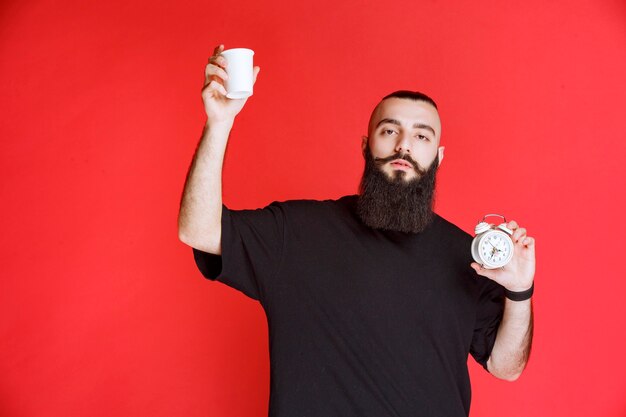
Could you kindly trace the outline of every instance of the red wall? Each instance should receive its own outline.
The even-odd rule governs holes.
[[[440,106],[446,155],[438,177],[437,211],[469,232],[484,213],[500,212],[517,221],[537,240],[536,327],[532,358],[524,375],[515,384],[497,380],[472,363],[473,416],[624,416],[626,412],[626,301],[624,169],[626,76],[626,4],[621,0],[528,1],[524,2],[418,1],[206,2],[112,1],[4,1],[0,6],[0,196],[2,211],[0,305],[0,416],[262,416],[267,414],[269,375],[267,325],[260,305],[225,285],[204,280],[194,265],[191,249],[177,240],[177,212],[184,179],[205,120],[200,94],[205,64],[215,45],[252,47],[261,70],[253,96],[235,122],[224,171],[224,200],[231,208],[251,208],[290,198],[333,198],[356,191],[363,164],[359,143],[372,108],[382,96],[396,89],[418,89],[432,95]]]

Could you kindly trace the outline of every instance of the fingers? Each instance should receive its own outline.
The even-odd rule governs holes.
[[[519,226],[516,221],[513,220],[506,224],[507,228],[514,230],[518,228]]]
[[[509,229],[513,230],[513,234],[511,237],[514,243],[520,243],[525,246],[529,247],[535,245],[535,239],[527,235],[527,230],[524,228],[522,228],[513,220],[506,225]]]
[[[226,96],[227,92],[225,88],[222,84],[215,80],[213,80],[202,90],[215,90],[219,91],[222,95]]]
[[[526,229],[524,228],[516,228],[518,229],[514,229],[514,232],[511,238],[516,243],[517,243],[521,240],[520,239],[525,237],[526,235]]]
[[[525,246],[530,248],[535,246],[535,239],[531,237],[527,236],[521,240],[521,243]]]
[[[218,55],[220,53],[224,50],[224,46],[222,43],[214,48],[214,55]]]
[[[214,55],[209,58],[209,63],[215,64],[220,66],[223,68],[225,68],[226,67],[228,62],[224,56],[220,55]]]
[[[520,228],[517,222],[513,220],[506,224],[507,228],[513,231],[513,233],[511,237],[514,243],[517,243],[520,238],[526,234],[526,229],[522,228]]]
[[[225,95],[226,95],[226,91],[224,87],[224,80],[228,79],[228,75],[225,70],[227,64],[227,60],[219,54],[224,51],[224,45],[221,44],[214,48],[213,55],[209,58],[209,62],[205,68],[205,81],[203,89],[216,90]]]
[[[218,66],[213,64],[208,64],[205,69],[205,76],[208,81],[209,81],[217,78],[211,78],[211,76],[215,76],[214,75],[218,77],[222,80],[226,80],[228,77],[228,75],[225,70]]]

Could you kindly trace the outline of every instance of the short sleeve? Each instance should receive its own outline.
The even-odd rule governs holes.
[[[230,210],[224,204],[222,208],[221,255],[212,254],[193,248],[194,259],[198,268],[207,279],[219,281],[231,287],[240,291],[250,298],[260,301],[271,280],[277,272],[282,254],[284,230],[284,213],[280,203],[274,202],[265,208],[250,210]]]
[[[480,364],[487,370],[487,363],[494,345],[498,329],[501,322],[504,309],[504,288],[497,283],[487,278],[479,277],[483,284],[478,301],[476,318],[474,331],[470,348],[470,353],[476,361]]]

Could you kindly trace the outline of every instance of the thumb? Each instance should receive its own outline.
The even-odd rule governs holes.
[[[255,83],[259,72],[260,72],[260,68],[259,66],[255,66],[253,69],[253,84]]]

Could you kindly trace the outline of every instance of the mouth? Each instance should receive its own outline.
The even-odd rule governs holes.
[[[404,160],[400,159],[397,159],[390,162],[391,166],[397,169],[411,170],[414,168],[411,164]]]

